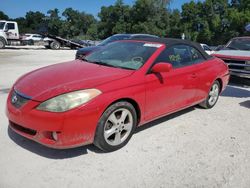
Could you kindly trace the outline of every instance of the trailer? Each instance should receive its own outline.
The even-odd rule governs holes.
[[[82,48],[85,47],[85,46],[75,42],[71,40],[65,39],[61,37],[49,34],[44,34],[45,38],[44,39],[45,44],[44,46],[49,49],[52,49],[56,50],[61,48],[59,47],[68,47],[72,49]]]

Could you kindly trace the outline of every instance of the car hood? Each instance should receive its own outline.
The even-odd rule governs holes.
[[[76,60],[76,61],[57,64],[42,68],[31,72],[23,76],[15,83],[14,88],[19,92],[25,95],[30,97],[34,100],[39,101],[43,101],[55,96],[72,91],[97,87],[99,85],[126,77],[130,75],[135,71],[122,69],[103,66]]]
[[[101,48],[101,46],[92,46],[90,47],[80,48],[77,52],[77,54],[86,54],[93,51],[97,50]]]
[[[230,58],[244,60],[250,60],[250,51],[238,50],[222,50],[215,52],[213,55],[217,57],[224,58]]]

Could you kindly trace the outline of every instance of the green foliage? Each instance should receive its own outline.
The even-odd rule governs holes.
[[[117,33],[144,33],[153,34],[164,37],[171,37],[180,38],[183,33],[185,33],[186,38],[194,41],[206,43],[213,45],[224,44],[231,38],[237,36],[249,35],[249,32],[245,31],[245,27],[250,21],[250,0],[215,0],[193,1],[183,4],[182,11],[176,10],[170,10],[168,7],[172,0],[136,0],[132,6],[124,4],[123,0],[117,0],[112,6],[102,6],[98,16],[98,20],[92,15],[69,8],[64,10],[61,17],[58,9],[49,10],[46,15],[40,12],[27,12],[26,16],[14,19],[19,25],[20,32],[35,32],[42,25],[46,25],[49,33],[63,37],[69,38],[90,39],[103,39]],[[9,19],[7,15],[0,11],[0,19]]]
[[[61,19],[59,15],[59,10],[57,9],[52,9],[54,10],[50,10],[46,13],[50,16],[48,16],[49,21],[47,26],[48,32],[49,33],[53,35],[60,35],[62,31],[61,32],[62,27],[62,23]]]
[[[0,20],[8,20],[10,18],[2,11],[0,11]]]

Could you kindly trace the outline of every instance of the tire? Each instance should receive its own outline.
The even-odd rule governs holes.
[[[220,92],[220,87],[221,87],[219,82],[216,80],[212,85],[209,91],[208,96],[206,99],[206,100],[199,104],[202,107],[206,109],[210,109],[210,108],[214,107],[218,100]]]
[[[51,42],[50,45],[51,49],[57,50],[60,49],[61,46],[59,42],[55,41]]]
[[[94,145],[106,152],[111,152],[119,149],[126,145],[132,136],[136,127],[137,123],[137,115],[135,109],[132,104],[125,101],[121,101],[116,103],[115,103],[106,109],[105,111],[99,120],[97,127],[94,141]]]
[[[4,39],[2,38],[0,38],[0,49],[6,48],[5,47],[6,44]]]
[[[45,46],[46,49],[51,49],[51,47],[49,46]]]

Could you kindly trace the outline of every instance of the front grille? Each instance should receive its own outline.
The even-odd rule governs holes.
[[[32,135],[32,136],[36,135],[36,131],[31,129],[27,128],[24,127],[19,125],[12,122],[10,122],[10,126],[14,129],[18,131],[22,132],[26,134]]]
[[[30,98],[25,96],[24,96],[18,92],[14,90],[13,91],[11,95],[11,101],[12,105],[16,107],[16,108],[20,108],[21,107],[30,100]]]
[[[229,69],[233,69],[244,70],[245,67],[243,66],[247,63],[245,61],[231,60],[224,60],[224,62],[228,64]]]
[[[249,61],[232,60],[228,59],[223,59],[224,62],[228,65],[229,69],[233,72],[238,72],[243,73],[250,74],[250,65]]]
[[[230,63],[243,64],[243,65],[247,63],[245,61],[231,60],[225,59],[227,60],[223,60],[227,63],[230,64]]]

